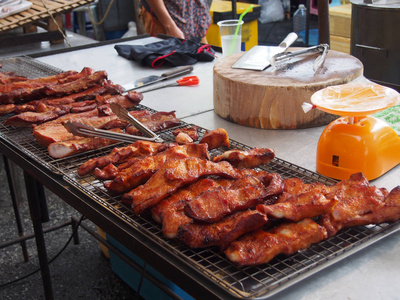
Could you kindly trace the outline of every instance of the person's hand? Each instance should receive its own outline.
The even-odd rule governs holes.
[[[178,26],[177,27],[175,23],[168,27],[167,26],[165,27],[166,35],[179,38],[181,39],[185,39],[184,33],[182,31]]]

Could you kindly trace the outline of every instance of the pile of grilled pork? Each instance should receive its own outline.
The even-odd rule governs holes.
[[[256,148],[249,150],[229,150],[229,139],[225,130],[218,129],[206,133],[202,139],[185,144],[174,143],[166,144],[139,141],[125,147],[113,149],[108,155],[90,159],[79,167],[78,172],[80,176],[93,175],[104,182],[104,186],[110,193],[122,195],[121,201],[132,208],[133,212],[141,215],[150,213],[154,220],[161,224],[164,236],[169,239],[178,239],[191,248],[219,247],[230,260],[241,265],[256,265],[266,263],[279,254],[289,255],[335,235],[340,230],[348,227],[397,221],[400,217],[400,187],[395,188],[389,193],[386,189],[370,186],[368,181],[360,172],[330,187],[318,182],[307,184],[298,178],[282,178],[279,174],[267,172],[256,167],[272,160],[275,155],[273,150],[266,148]],[[214,147],[223,147],[228,149],[220,155],[211,158],[208,151]],[[176,136],[187,134],[181,131]]]
[[[124,147],[116,148],[106,155],[88,160],[77,169],[80,176],[94,176],[104,182],[104,187],[112,194],[121,195],[121,201],[132,208],[134,214],[149,214],[159,223],[166,238],[179,240],[192,248],[219,247],[231,261],[241,265],[256,265],[266,263],[279,254],[289,255],[335,235],[339,231],[347,227],[393,222],[400,218],[400,186],[391,191],[371,186],[361,172],[332,186],[327,186],[318,182],[307,184],[298,178],[282,178],[279,174],[267,172],[256,167],[270,162],[275,156],[274,150],[266,148],[256,148],[249,150],[230,149],[228,133],[222,128],[207,132],[200,138],[196,126],[174,130],[175,143],[158,143],[139,141]],[[141,93],[131,92],[124,95],[121,87],[110,82],[105,72],[84,68],[80,73],[72,71],[37,79],[29,79],[11,74],[0,74],[0,114],[16,113],[6,121],[7,125],[32,127],[34,136],[39,143],[48,148],[50,156],[62,157],[116,143],[106,139],[75,136],[66,130],[63,124],[69,121],[77,121],[99,128],[140,135],[136,129],[113,114],[109,107],[109,103],[116,102],[126,108],[133,107],[143,99]],[[132,111],[133,115],[141,122],[155,132],[163,129],[178,126],[180,122],[171,111],[151,114],[147,111]],[[215,148],[223,149],[220,155],[211,157],[209,151]]]
[[[5,125],[9,125],[17,127],[33,127],[33,135],[40,145],[48,148],[49,155],[55,158],[60,158],[117,143],[117,141],[98,137],[83,137],[72,134],[64,127],[65,123],[75,121],[96,128],[136,135],[141,135],[140,131],[117,117],[110,108],[110,103],[117,103],[125,108],[132,108],[141,102],[143,98],[142,94],[134,91],[125,93],[122,87],[109,81],[106,71],[96,71],[90,68],[84,68],[81,72],[69,71],[52,76],[30,79],[8,73],[0,73],[0,115],[15,114],[5,121]],[[182,122],[175,117],[175,112],[158,112],[153,114],[146,110],[130,112],[132,115],[154,132],[178,125]]]

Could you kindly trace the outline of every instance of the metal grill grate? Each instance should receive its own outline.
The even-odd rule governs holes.
[[[66,181],[89,195],[91,201],[96,201],[107,208],[115,217],[119,218],[131,226],[133,230],[138,229],[150,239],[154,241],[211,280],[217,283],[228,293],[235,297],[244,299],[267,298],[279,291],[369,245],[399,229],[400,221],[395,223],[370,226],[356,227],[344,230],[332,238],[319,243],[288,257],[282,255],[275,258],[267,264],[259,266],[247,267],[239,267],[233,264],[221,253],[216,248],[204,249],[189,249],[178,241],[165,239],[159,225],[149,217],[143,217],[134,215],[129,208],[120,203],[120,197],[113,196],[104,188],[103,183],[91,175],[83,177],[78,176],[76,170],[81,164],[89,159],[109,152],[113,147],[126,145],[122,143],[62,159],[54,159],[47,154],[47,150],[40,146],[33,138],[30,129],[6,126],[1,122],[0,133],[3,138],[16,145],[36,161],[48,167],[50,171],[63,175]],[[292,177],[297,177],[308,183],[318,181],[328,185],[336,184],[336,181],[305,169],[278,158],[276,158],[267,165],[260,167],[266,171],[278,173],[285,178]],[[20,75],[31,77],[47,76],[61,71],[26,58],[0,60],[4,71],[15,71]],[[173,128],[159,133],[166,142],[174,142],[174,137],[172,133]],[[231,148],[245,150],[251,148],[236,141],[231,140]],[[209,152],[211,156],[221,154],[225,149],[214,149]],[[207,129],[199,128],[200,137],[204,135]],[[149,109],[140,105],[137,109]],[[191,125],[182,123],[182,127]],[[5,121],[4,116],[0,121]]]
[[[16,57],[12,57],[2,58],[0,60],[1,67],[0,71],[5,73],[6,72],[14,72],[18,75],[27,77],[31,79],[54,75],[63,71],[62,70],[25,56],[20,56]]]
[[[328,266],[336,260],[346,257],[353,248],[363,248],[369,240],[373,240],[390,231],[390,227],[397,226],[400,224],[358,227],[342,231],[334,237],[319,243],[288,257],[282,255],[275,258],[266,265],[247,267],[239,267],[231,263],[219,250],[214,248],[206,249],[190,249],[179,242],[164,239],[160,225],[148,217],[137,216],[132,213],[131,209],[120,203],[120,197],[112,197],[104,187],[102,182],[91,175],[79,178],[76,171],[79,166],[88,159],[87,155],[83,161],[76,160],[75,165],[70,165],[68,169],[62,169],[66,179],[72,184],[86,192],[90,192],[91,197],[96,201],[100,202],[133,227],[138,228],[154,241],[163,246],[170,252],[175,254],[215,282],[219,283],[229,293],[237,297],[245,299],[269,296],[294,283],[301,277],[306,277],[318,271],[320,267]],[[328,185],[334,185],[337,181],[320,175],[275,157],[272,162],[259,168],[267,171],[279,173],[284,177],[298,177],[309,183],[318,181]],[[161,135],[164,140],[172,142],[174,138],[171,132],[175,128],[164,131]],[[249,147],[231,139],[231,149],[251,149]],[[212,157],[221,154],[227,149],[214,149],[209,152]],[[199,129],[200,140],[206,131],[203,127]],[[185,124],[181,126],[193,126],[190,124]]]

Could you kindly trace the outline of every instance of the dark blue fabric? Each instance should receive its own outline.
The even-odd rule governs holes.
[[[197,39],[183,40],[176,38],[170,38],[165,40],[145,45],[116,45],[115,48],[119,55],[127,59],[136,61],[145,66],[156,67],[161,65],[174,67],[175,66],[192,65],[199,61],[211,61],[215,59],[214,50],[208,45],[204,46]]]

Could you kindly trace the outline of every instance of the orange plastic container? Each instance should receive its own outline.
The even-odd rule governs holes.
[[[395,90],[379,85],[371,83],[354,84],[350,83],[342,85],[325,88],[313,94],[311,101],[317,108],[326,112],[342,116],[328,125],[321,135],[318,143],[316,168],[318,173],[340,180],[347,179],[354,173],[362,172],[369,181],[382,175],[400,163],[400,138],[394,130],[385,122],[369,115],[400,103],[400,94]]]
[[[368,180],[372,180],[382,175],[400,163],[400,138],[396,133],[388,124],[383,121],[370,116],[367,116],[351,124],[348,121],[348,117],[342,117],[330,123],[325,129],[321,135],[318,143],[316,168],[317,172],[326,176],[341,180],[348,179],[350,175],[362,171]]]

